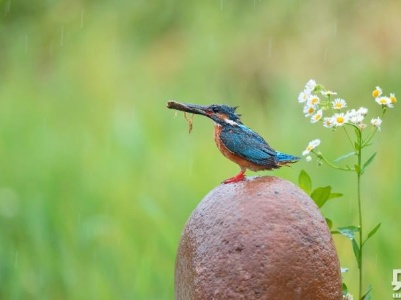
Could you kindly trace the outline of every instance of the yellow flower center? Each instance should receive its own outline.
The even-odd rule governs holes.
[[[380,92],[380,91],[376,89],[372,92],[372,96],[375,98],[379,96]]]
[[[318,104],[319,100],[319,99],[315,97],[316,98],[312,98],[311,100],[311,104],[314,105]]]
[[[397,102],[397,100],[395,96],[390,96],[391,103],[393,103],[393,104]]]
[[[311,106],[308,110],[308,113],[311,114],[316,110],[312,107]]]
[[[383,104],[387,104],[387,100],[384,98],[382,98],[379,100],[380,104],[385,105]]]
[[[344,123],[344,117],[340,116],[336,118],[337,123],[341,123],[339,124]]]
[[[341,102],[337,102],[336,104],[335,102],[335,107],[341,109],[343,106]]]

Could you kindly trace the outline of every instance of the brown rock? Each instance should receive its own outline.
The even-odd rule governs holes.
[[[276,177],[265,176],[249,178],[245,181],[233,184],[220,185],[210,192],[201,202],[189,218],[182,235],[177,255],[175,275],[175,300],[208,299],[293,299],[309,300],[342,299],[340,266],[328,227],[318,208],[309,196],[292,183]]]

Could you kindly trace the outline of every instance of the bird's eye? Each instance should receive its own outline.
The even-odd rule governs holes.
[[[214,113],[218,113],[219,111],[218,107],[214,106],[213,105],[212,110]]]

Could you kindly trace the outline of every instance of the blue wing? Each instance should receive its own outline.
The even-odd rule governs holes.
[[[267,142],[260,136],[255,132],[243,125],[238,126],[231,126],[223,127],[220,136],[221,141],[228,150],[237,155],[255,164],[260,165],[277,165],[277,152],[269,146]]]

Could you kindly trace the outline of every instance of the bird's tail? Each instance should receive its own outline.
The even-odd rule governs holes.
[[[290,163],[294,163],[298,161],[301,158],[291,155],[279,152],[277,152],[277,156],[278,164],[281,165],[285,165]]]

